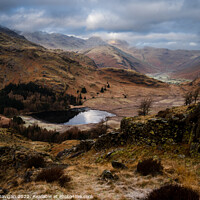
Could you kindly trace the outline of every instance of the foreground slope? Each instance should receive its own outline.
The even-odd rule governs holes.
[[[34,141],[27,139],[13,129],[0,128],[0,150],[1,154],[0,159],[0,190],[2,195],[26,195],[26,199],[39,199],[42,195],[46,195],[47,199],[59,198],[67,198],[67,195],[85,195],[89,198],[98,199],[119,200],[124,199],[137,200],[144,200],[150,192],[167,184],[179,185],[183,187],[188,187],[200,193],[199,180],[200,180],[199,171],[198,147],[195,142],[188,144],[188,136],[185,127],[190,127],[192,121],[196,127],[199,117],[199,112],[197,113],[196,106],[190,107],[180,107],[166,110],[159,113],[158,116],[152,116],[132,118],[124,118],[121,124],[121,131],[109,132],[93,140],[77,141],[79,140],[68,140],[61,143],[53,143]],[[151,158],[162,166],[160,171],[155,170],[153,174],[149,173],[151,166],[150,162],[145,165],[141,172],[138,167],[141,161]],[[177,131],[179,127],[185,134],[181,141],[177,142]],[[80,197],[74,196],[74,199],[80,199]],[[142,125],[146,128],[143,130]],[[148,133],[143,131],[151,131]],[[180,197],[184,194],[180,193]],[[164,139],[161,134],[164,134]],[[184,199],[185,193],[182,199]]]

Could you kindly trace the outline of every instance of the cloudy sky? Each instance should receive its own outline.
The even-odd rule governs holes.
[[[104,39],[118,39],[127,40],[131,45],[139,47],[148,46],[160,47],[174,49],[200,49],[200,0],[0,0],[0,24],[9,28],[24,31],[38,31],[55,32],[87,38],[94,35],[96,36],[100,36]]]

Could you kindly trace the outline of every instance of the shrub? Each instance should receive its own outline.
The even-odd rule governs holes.
[[[138,115],[142,115],[145,116],[149,114],[150,109],[152,105],[152,99],[150,98],[146,98],[148,99],[144,99],[141,103],[139,107],[138,114]]]
[[[21,124],[25,124],[25,123],[22,118],[18,116],[14,116],[13,119],[13,123],[15,123],[19,125]]]
[[[58,181],[64,174],[63,169],[60,167],[51,167],[53,168],[44,169],[37,175],[36,180],[37,181],[45,181],[49,183],[56,181]]]
[[[34,168],[44,167],[45,166],[45,162],[43,157],[39,155],[35,155],[37,156],[33,156],[29,158],[27,162],[26,167],[29,168],[36,167]]]
[[[104,93],[104,88],[102,87],[100,91],[102,93]]]
[[[58,181],[60,186],[63,187],[67,184],[66,183],[70,182],[71,180],[71,178],[69,176],[65,175],[61,177]]]
[[[154,160],[151,158],[147,159],[146,159],[141,162],[138,163],[137,168],[137,173],[138,171],[141,175],[145,176],[151,174],[151,175],[155,175],[161,173],[162,173],[163,168],[160,161]]]
[[[84,86],[81,90],[81,93],[87,93],[87,91],[85,87]]]
[[[167,185],[157,189],[153,190],[145,199],[146,200],[199,200],[199,194],[195,191],[192,190],[192,189],[184,187],[177,185]]]

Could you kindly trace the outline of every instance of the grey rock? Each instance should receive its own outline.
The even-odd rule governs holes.
[[[180,158],[183,159],[185,158],[185,155],[181,154],[177,156]]]
[[[104,170],[102,174],[101,173],[101,178],[104,180],[111,179],[109,180],[114,180],[114,177],[112,173],[108,170]]]
[[[128,167],[123,164],[123,163],[115,161],[112,161],[112,167],[118,169],[128,169]]]
[[[73,149],[64,149],[64,150],[58,153],[56,157],[57,158],[61,158],[61,157],[69,155],[72,151],[73,153]]]
[[[117,151],[115,150],[112,151],[107,153],[106,158],[108,158],[115,152]]]
[[[94,145],[95,141],[93,140],[87,139],[89,140],[81,140],[80,144],[75,147],[77,147],[77,151],[85,151],[85,152],[89,151],[92,147]]]
[[[78,152],[74,154],[73,154],[68,158],[73,158],[77,157],[85,152],[83,151],[79,151],[81,152]]]

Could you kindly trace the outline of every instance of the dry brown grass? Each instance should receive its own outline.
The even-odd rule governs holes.
[[[69,165],[64,174],[68,174],[72,179],[65,187],[61,187],[57,181],[52,183],[40,182],[36,183],[32,182],[24,184],[23,180],[17,179],[19,186],[15,187],[9,186],[10,191],[14,194],[72,194],[89,194],[93,195],[94,199],[107,199],[116,200],[125,199],[143,196],[143,197],[152,190],[165,184],[174,183],[178,180],[180,184],[191,187],[196,190],[200,191],[198,169],[200,162],[195,158],[190,158],[180,159],[170,151],[166,154],[162,151],[160,151],[155,148],[147,146],[142,146],[128,145],[130,146],[120,147],[116,149],[112,148],[98,152],[91,150],[79,157],[71,159],[65,158],[61,162]],[[60,144],[50,144],[39,142],[24,141],[16,137],[16,143],[25,146],[40,152],[48,152],[53,158],[57,153],[65,148],[70,148],[78,142],[76,141],[67,141]],[[136,170],[138,161],[151,157],[155,157],[165,161],[162,162],[164,169],[163,175],[159,175],[155,177],[149,176],[144,177],[135,172]],[[105,169],[109,170],[114,174],[119,175],[119,180],[115,181],[105,181],[100,179],[101,174]],[[2,180],[3,182],[2,186],[8,188],[8,183],[13,181],[16,173],[15,170],[7,170],[8,177]],[[117,170],[112,168],[111,161],[116,160],[124,163],[129,168],[126,170]],[[113,150],[118,150],[109,158],[105,158],[108,152]],[[101,162],[96,162],[97,158],[101,158]],[[23,171],[20,175],[21,176],[25,175]],[[2,145],[6,145],[5,141]]]

